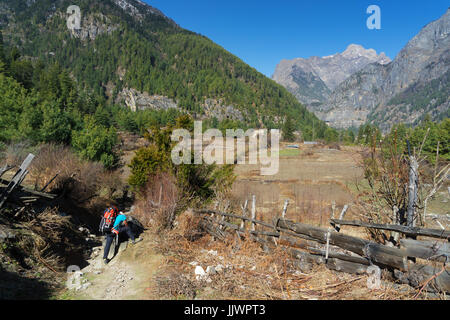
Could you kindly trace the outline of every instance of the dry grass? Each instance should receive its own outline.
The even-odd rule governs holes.
[[[355,182],[362,179],[362,171],[358,166],[359,156],[358,149],[343,147],[339,150],[331,149],[321,146],[301,146],[301,155],[294,157],[281,157],[279,171],[275,176],[260,176],[258,165],[243,165],[237,166],[235,171],[238,177],[231,191],[241,205],[247,199],[251,199],[251,195],[256,195],[258,218],[268,222],[274,217],[280,215],[285,201],[289,198],[289,205],[286,218],[293,220],[317,225],[328,226],[332,202],[335,201],[339,211],[346,203],[351,205],[346,217],[351,217],[354,213],[352,204],[355,200],[356,193],[353,186]]]
[[[21,220],[11,223],[16,231],[16,238],[2,243],[0,247],[0,268],[4,274],[1,284],[3,288],[0,293],[3,298],[12,299],[50,299],[54,293],[62,289],[64,282],[67,278],[66,270],[67,266],[75,264],[84,259],[85,239],[82,233],[78,231],[68,216],[61,216],[56,208],[48,208],[41,212],[33,212],[31,208],[27,208],[30,212],[21,216]]]
[[[176,226],[173,232],[181,236],[189,241],[194,241],[204,236],[204,232],[202,230],[200,226],[201,217],[199,215],[195,215],[192,211],[186,211],[180,215],[176,222]]]
[[[162,299],[194,299],[197,293],[196,292],[198,288],[195,283],[190,280],[185,276],[176,272],[173,272],[163,276],[162,275],[155,277],[156,287],[156,294]]]
[[[106,171],[100,162],[85,161],[79,158],[69,147],[55,144],[44,144],[36,147],[32,150],[24,144],[18,144],[14,145],[10,145],[2,155],[6,163],[16,165],[20,165],[30,151],[36,155],[29,169],[29,174],[23,183],[37,190],[40,190],[45,187],[45,192],[64,193],[78,202],[85,203],[91,199],[98,196],[114,200],[122,196],[125,189],[125,185],[120,175],[120,171]]]
[[[29,174],[25,182],[30,185],[33,185],[35,189],[40,190],[47,185],[45,191],[59,194],[63,193],[72,200],[87,207],[94,198],[102,197],[113,200],[122,196],[125,186],[120,177],[119,173],[105,170],[101,163],[86,161],[82,160],[66,146],[51,144],[45,144],[40,146],[36,152],[36,156],[32,163]]]
[[[383,282],[381,290],[372,290],[367,287],[367,275],[358,276],[332,271],[323,266],[314,266],[312,270],[306,273],[300,272],[295,261],[279,247],[270,253],[264,252],[258,244],[250,240],[239,240],[232,235],[224,242],[214,241],[208,234],[194,241],[190,241],[183,236],[183,228],[181,222],[174,230],[159,237],[157,248],[166,257],[165,268],[161,270],[159,274],[177,274],[177,277],[171,277],[174,282],[171,286],[170,294],[163,297],[172,299],[191,298],[188,293],[195,289],[197,299],[216,299],[220,300],[237,299],[301,300],[310,299],[371,299],[378,300],[411,299],[416,292],[406,285],[399,286],[389,282]],[[195,262],[206,270],[207,266],[223,266],[223,271],[210,275],[208,279],[197,280],[194,273],[195,267],[191,262]],[[155,281],[155,290],[160,291],[167,289],[167,275],[163,281]],[[190,288],[187,291],[179,288]]]
[[[65,260],[73,249],[77,250],[78,245],[80,250],[84,239],[80,233],[76,231],[71,221],[69,216],[61,216],[56,208],[47,208],[42,213],[36,214],[32,220],[21,224],[23,230],[19,235],[19,240],[17,245],[25,254],[28,257],[37,259],[36,263],[40,264],[44,264],[47,268],[56,273],[62,270]]]
[[[45,186],[54,177],[58,175],[56,179],[46,188],[50,191],[55,190],[61,190],[67,187],[75,181],[82,182],[83,186],[81,188],[84,193],[92,193],[91,189],[95,189],[103,170],[101,164],[97,163],[86,163],[82,161],[66,146],[51,144],[41,145],[32,164],[29,177],[37,188]]]
[[[144,138],[143,138],[139,135],[124,131],[120,131],[118,132],[119,142],[118,149],[121,151],[134,151],[142,147],[148,146],[149,144],[148,140]]]
[[[20,166],[22,162],[26,157],[29,153],[34,151],[30,144],[26,142],[21,142],[19,143],[15,143],[13,144],[7,145],[5,150],[0,155],[0,160],[11,166],[15,166],[16,167]]]
[[[139,199],[136,204],[136,208],[134,214],[141,222],[144,226],[152,228],[157,233],[172,228],[177,210],[181,204],[180,201],[180,193],[177,186],[175,178],[171,175],[167,173],[158,173],[150,180],[141,194]]]

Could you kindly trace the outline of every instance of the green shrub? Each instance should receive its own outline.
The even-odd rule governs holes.
[[[114,128],[107,128],[101,125],[96,124],[93,117],[87,116],[85,119],[85,127],[80,131],[72,131],[72,145],[77,152],[85,159],[95,161],[101,161],[105,167],[110,168],[115,165],[117,161],[117,157],[113,150],[113,149],[117,142],[117,135]]]
[[[158,171],[165,171],[165,169],[168,169],[168,162],[169,160],[165,158],[165,154],[159,150],[157,146],[151,144],[151,146],[142,148],[137,151],[134,158],[132,160],[130,165],[131,171],[131,175],[129,179],[129,184],[132,186],[142,187],[146,184],[150,177],[154,176]]]
[[[163,129],[154,127],[151,129],[146,137],[151,142],[150,146],[139,149],[129,165],[131,169],[131,175],[128,182],[133,187],[139,191],[160,172],[165,172],[175,177],[179,188],[182,200],[190,199],[191,203],[198,201],[208,201],[215,197],[218,193],[223,192],[229,189],[234,180],[233,165],[227,165],[223,166],[202,164],[197,165],[193,164],[186,164],[174,165],[171,158],[171,151],[174,144],[171,140],[171,135],[173,130],[179,128],[184,128],[189,130],[193,130],[193,119],[189,116],[185,115],[176,119],[176,124]]]

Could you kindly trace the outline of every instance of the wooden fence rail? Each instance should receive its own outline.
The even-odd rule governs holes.
[[[326,241],[328,233],[330,244],[334,245],[346,250],[350,251],[367,258],[375,264],[396,268],[400,270],[407,270],[407,255],[405,251],[397,248],[388,247],[380,244],[356,237],[346,235],[336,232],[330,232],[326,229],[322,228],[294,222],[283,219],[278,219],[276,225],[276,229],[286,229],[296,233],[306,235],[314,239]]]
[[[201,210],[192,210],[196,213],[201,214],[213,214],[227,217],[234,218],[242,220],[252,222],[250,223],[261,225],[268,228],[274,229],[274,225],[262,221],[256,220],[256,219],[243,216],[236,215],[234,214],[221,212],[216,210],[207,210],[203,209]]]
[[[335,219],[331,219],[330,222],[335,225],[346,225],[350,226],[363,227],[377,229],[399,232],[409,236],[424,236],[436,238],[450,239],[450,231],[434,229],[430,229],[414,227],[403,226],[399,225],[383,224],[368,223],[359,221],[351,221]]]
[[[241,237],[248,235],[251,239],[260,243],[266,250],[279,246],[293,257],[303,261],[326,264],[328,268],[344,272],[361,274],[372,264],[393,270],[397,276],[415,286],[419,285],[429,278],[433,278],[430,283],[433,287],[428,291],[441,291],[450,292],[450,270],[446,269],[446,263],[450,254],[449,244],[435,241],[419,241],[408,239],[402,239],[400,248],[387,246],[367,240],[347,235],[327,229],[290,221],[282,217],[274,219],[272,224],[255,219],[255,200],[253,196],[251,217],[246,217],[246,205],[242,206],[243,216],[212,210],[194,210],[194,213],[204,215],[202,225],[207,232],[219,239],[224,239],[226,229],[231,229],[233,234],[237,234]],[[448,231],[391,225],[382,225],[336,219],[331,219],[330,223],[334,226],[350,225],[395,231],[409,235],[417,235],[448,239]],[[444,262],[444,266],[437,268],[432,266],[408,262],[407,257],[415,257],[431,261]],[[332,246],[345,252],[338,252],[328,246],[325,251],[316,245],[328,243]],[[243,221],[236,224],[224,220],[225,217]],[[256,230],[256,224],[269,229],[268,231]],[[250,222],[250,230],[245,229],[245,222]],[[282,212],[286,213],[287,203],[286,201]],[[214,228],[214,224],[221,226]]]

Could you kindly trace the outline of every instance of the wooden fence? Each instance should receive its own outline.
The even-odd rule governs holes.
[[[286,251],[291,257],[298,259],[298,263],[313,263],[324,264],[329,268],[334,270],[357,274],[367,273],[367,267],[375,265],[380,268],[391,270],[400,282],[409,284],[415,287],[426,287],[426,291],[439,292],[450,292],[450,270],[446,265],[450,255],[450,231],[393,225],[384,225],[342,220],[348,206],[344,207],[339,219],[330,219],[331,226],[327,229],[285,219],[288,202],[285,203],[281,216],[276,218],[271,223],[256,220],[255,196],[252,200],[251,216],[247,216],[247,201],[242,208],[243,214],[239,215],[215,210],[194,210],[195,214],[203,215],[200,224],[203,229],[217,239],[222,240],[231,235],[241,238],[249,238],[260,243],[265,250],[269,251],[277,247]],[[411,236],[423,236],[435,238],[432,240],[423,240],[401,239],[398,247],[385,245],[364,239],[339,233],[341,227],[346,225],[392,231]],[[414,258],[422,259],[422,263],[415,263]]]

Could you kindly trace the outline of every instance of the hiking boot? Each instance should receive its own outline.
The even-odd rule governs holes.
[[[142,238],[138,238],[134,240],[131,240],[131,244],[133,244],[133,245],[143,240]]]
[[[106,259],[103,259],[104,264],[107,265],[109,263],[109,259],[105,258]]]

